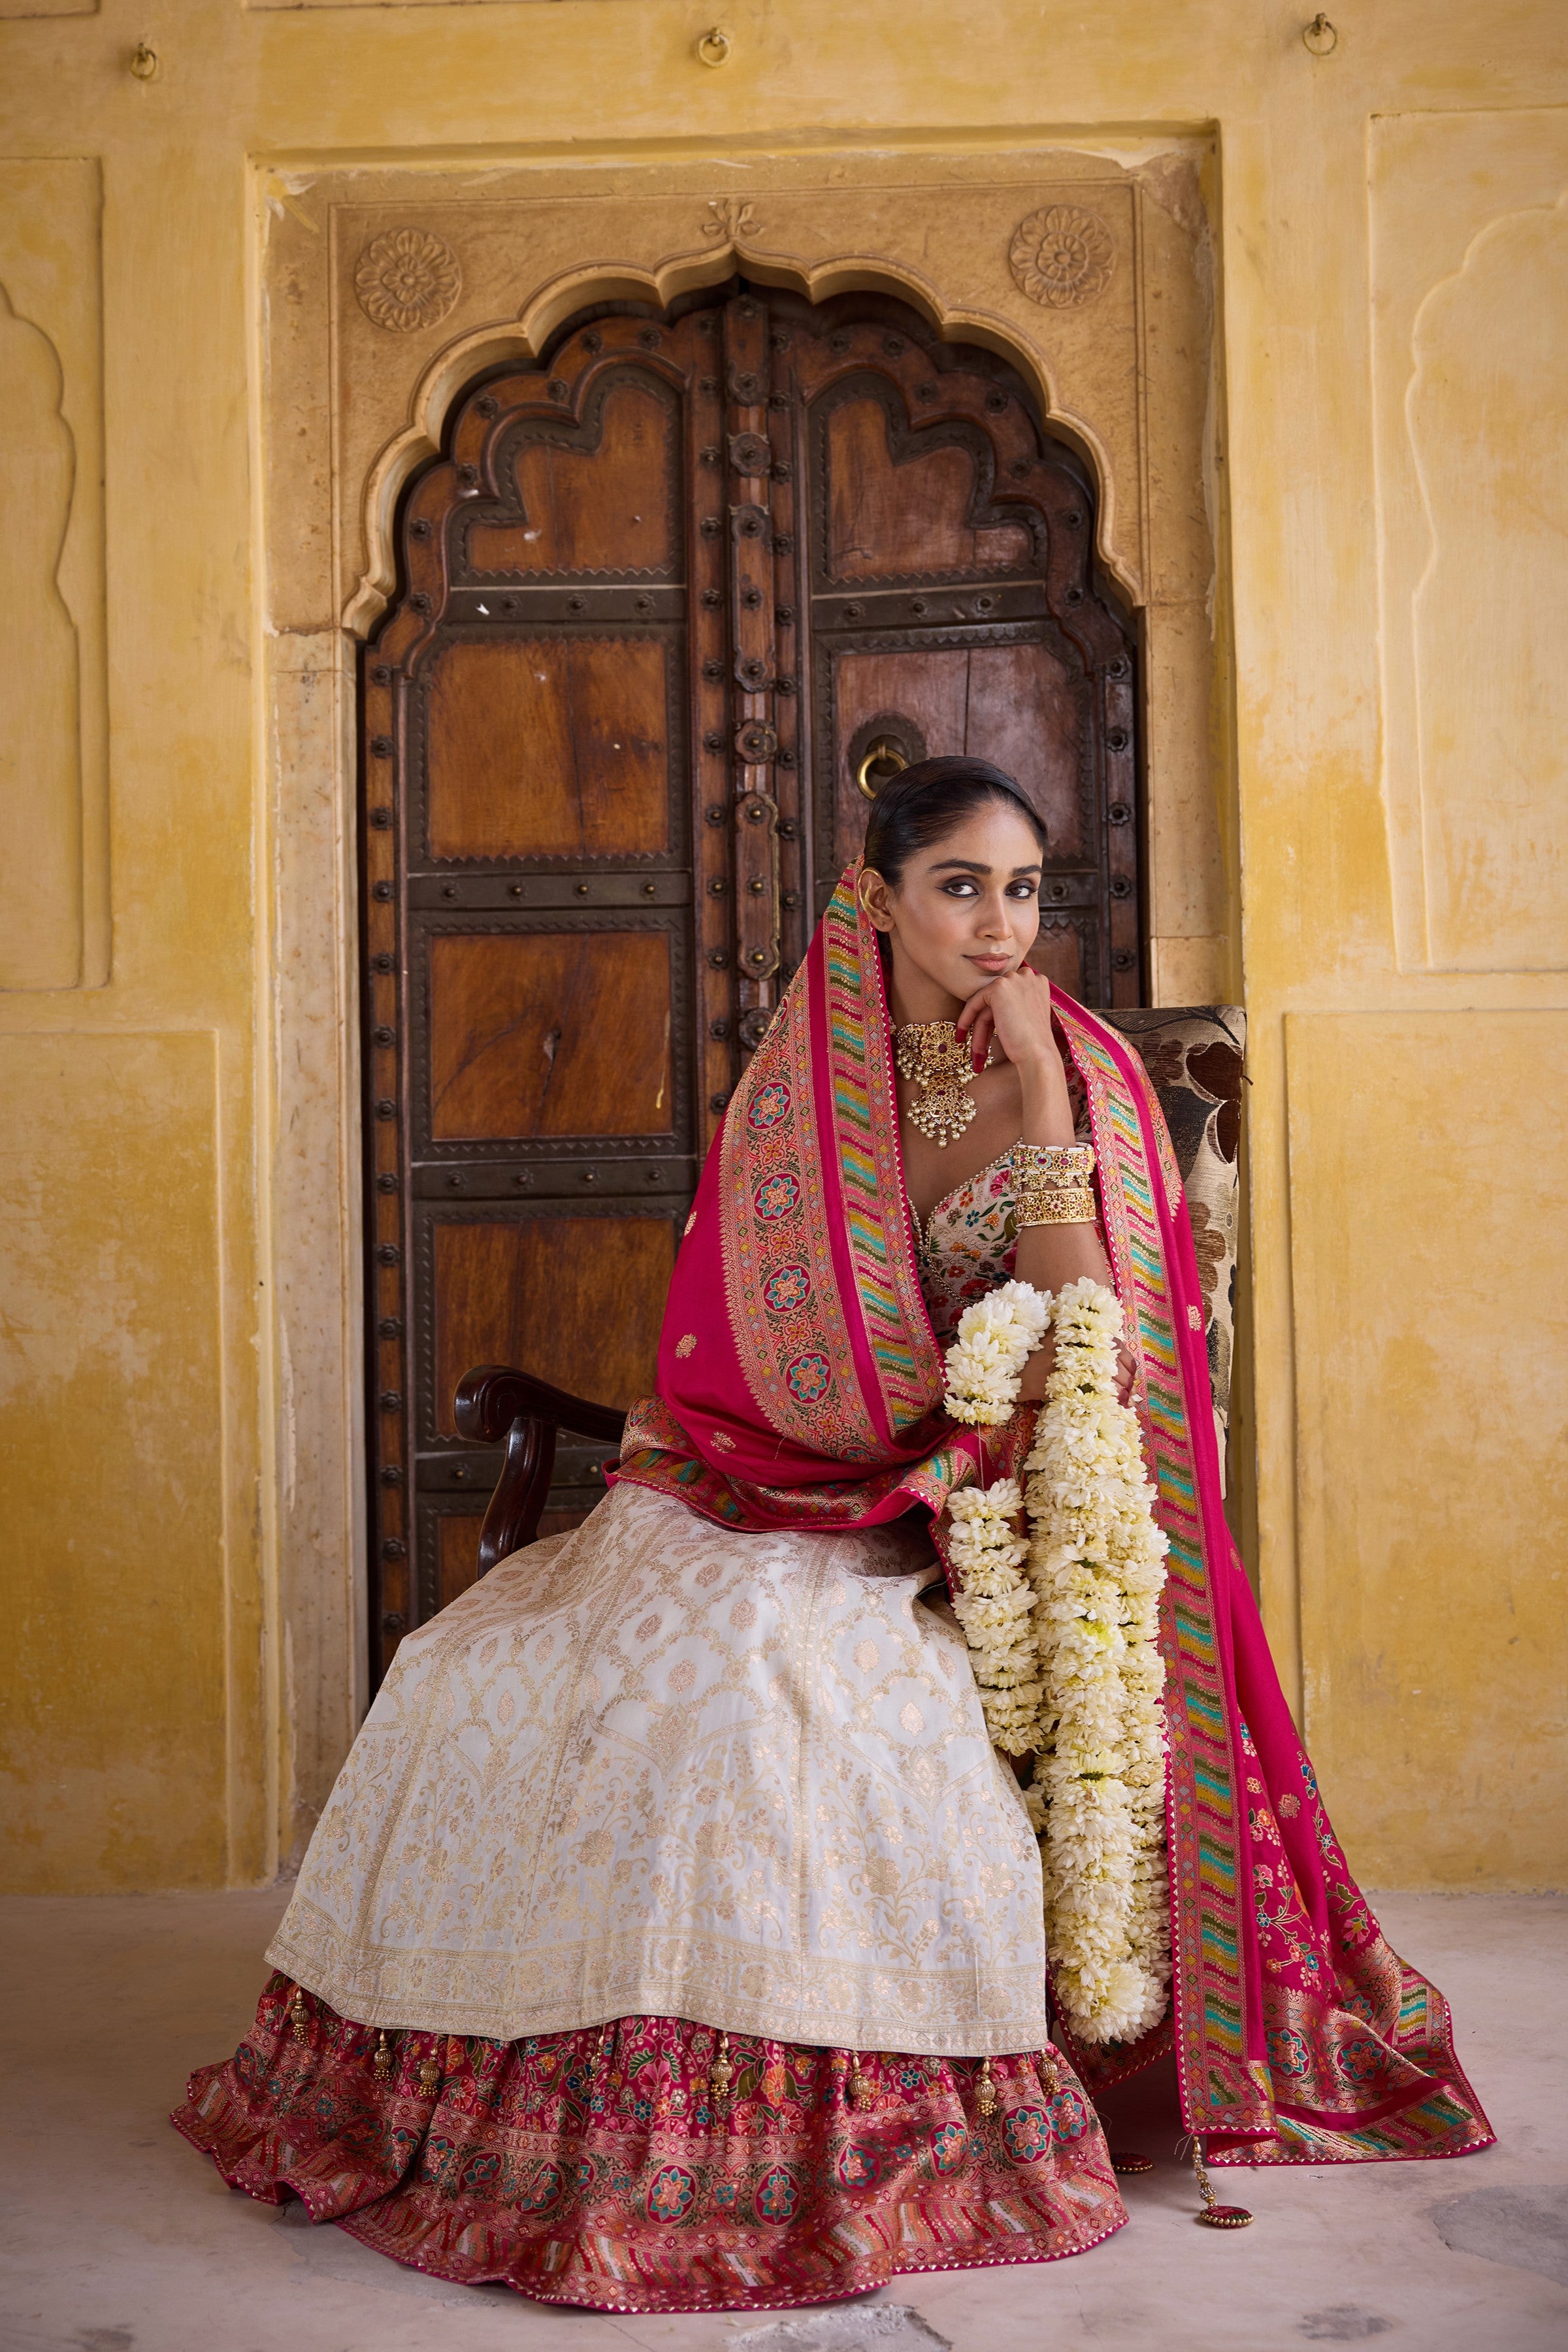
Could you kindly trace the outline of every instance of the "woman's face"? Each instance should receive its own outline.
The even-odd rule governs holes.
[[[1038,933],[1042,854],[1036,834],[1021,814],[1005,803],[987,800],[941,839],[911,856],[896,888],[868,868],[860,887],[871,920],[891,938],[895,992],[907,998],[910,980],[924,981],[923,997],[933,985],[960,1004],[995,978],[1019,968]]]

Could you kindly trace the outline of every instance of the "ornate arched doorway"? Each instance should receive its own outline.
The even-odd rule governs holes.
[[[365,1004],[374,1664],[473,1579],[479,1517],[494,1465],[460,1443],[451,1416],[454,1384],[477,1361],[517,1360],[564,1388],[623,1404],[648,1387],[668,1272],[705,1147],[886,775],[921,754],[969,750],[1015,772],[1045,814],[1051,838],[1038,962],[1090,1004],[1141,1002],[1133,632],[1095,566],[1095,486],[1079,457],[1045,429],[1023,378],[994,354],[940,338],[893,299],[852,294],[813,308],[798,296],[738,281],[658,312],[626,304],[579,315],[531,366],[477,382],[453,407],[446,453],[409,488],[400,522],[401,591],[364,661],[363,851],[369,980]],[[601,1491],[592,1448],[563,1448],[548,1527],[571,1524]]]

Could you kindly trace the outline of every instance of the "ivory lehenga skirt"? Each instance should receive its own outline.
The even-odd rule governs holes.
[[[737,1535],[710,1527],[666,1497],[619,1485],[580,1529],[519,1553],[404,1644],[325,1811],[269,1958],[276,1970],[236,2057],[195,2073],[174,2122],[238,2189],[274,2203],[292,2195],[374,2248],[447,2280],[505,2283],[537,2299],[638,2312],[784,2306],[865,2292],[902,2273],[1051,2259],[1087,2249],[1126,2220],[1097,2118],[1068,2059],[1047,2044],[1039,1856],[1013,1780],[990,1746],[962,1636],[919,1597],[938,1573],[924,1532],[907,1523],[861,1535]]]

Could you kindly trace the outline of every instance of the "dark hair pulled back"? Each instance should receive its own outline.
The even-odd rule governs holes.
[[[896,889],[910,856],[941,842],[974,810],[989,802],[1011,806],[1031,825],[1043,854],[1048,845],[1046,825],[1014,780],[987,761],[961,755],[931,758],[909,766],[879,791],[871,807],[864,851],[865,864]]]

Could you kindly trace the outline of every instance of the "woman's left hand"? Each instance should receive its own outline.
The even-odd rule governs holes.
[[[993,1040],[1005,1060],[1022,1068],[1034,1066],[1054,1076],[1063,1067],[1052,1024],[1049,982],[1026,963],[1011,972],[998,976],[971,996],[958,1014],[955,1025],[960,1039],[969,1037],[973,1066],[976,1072],[984,1069]]]

